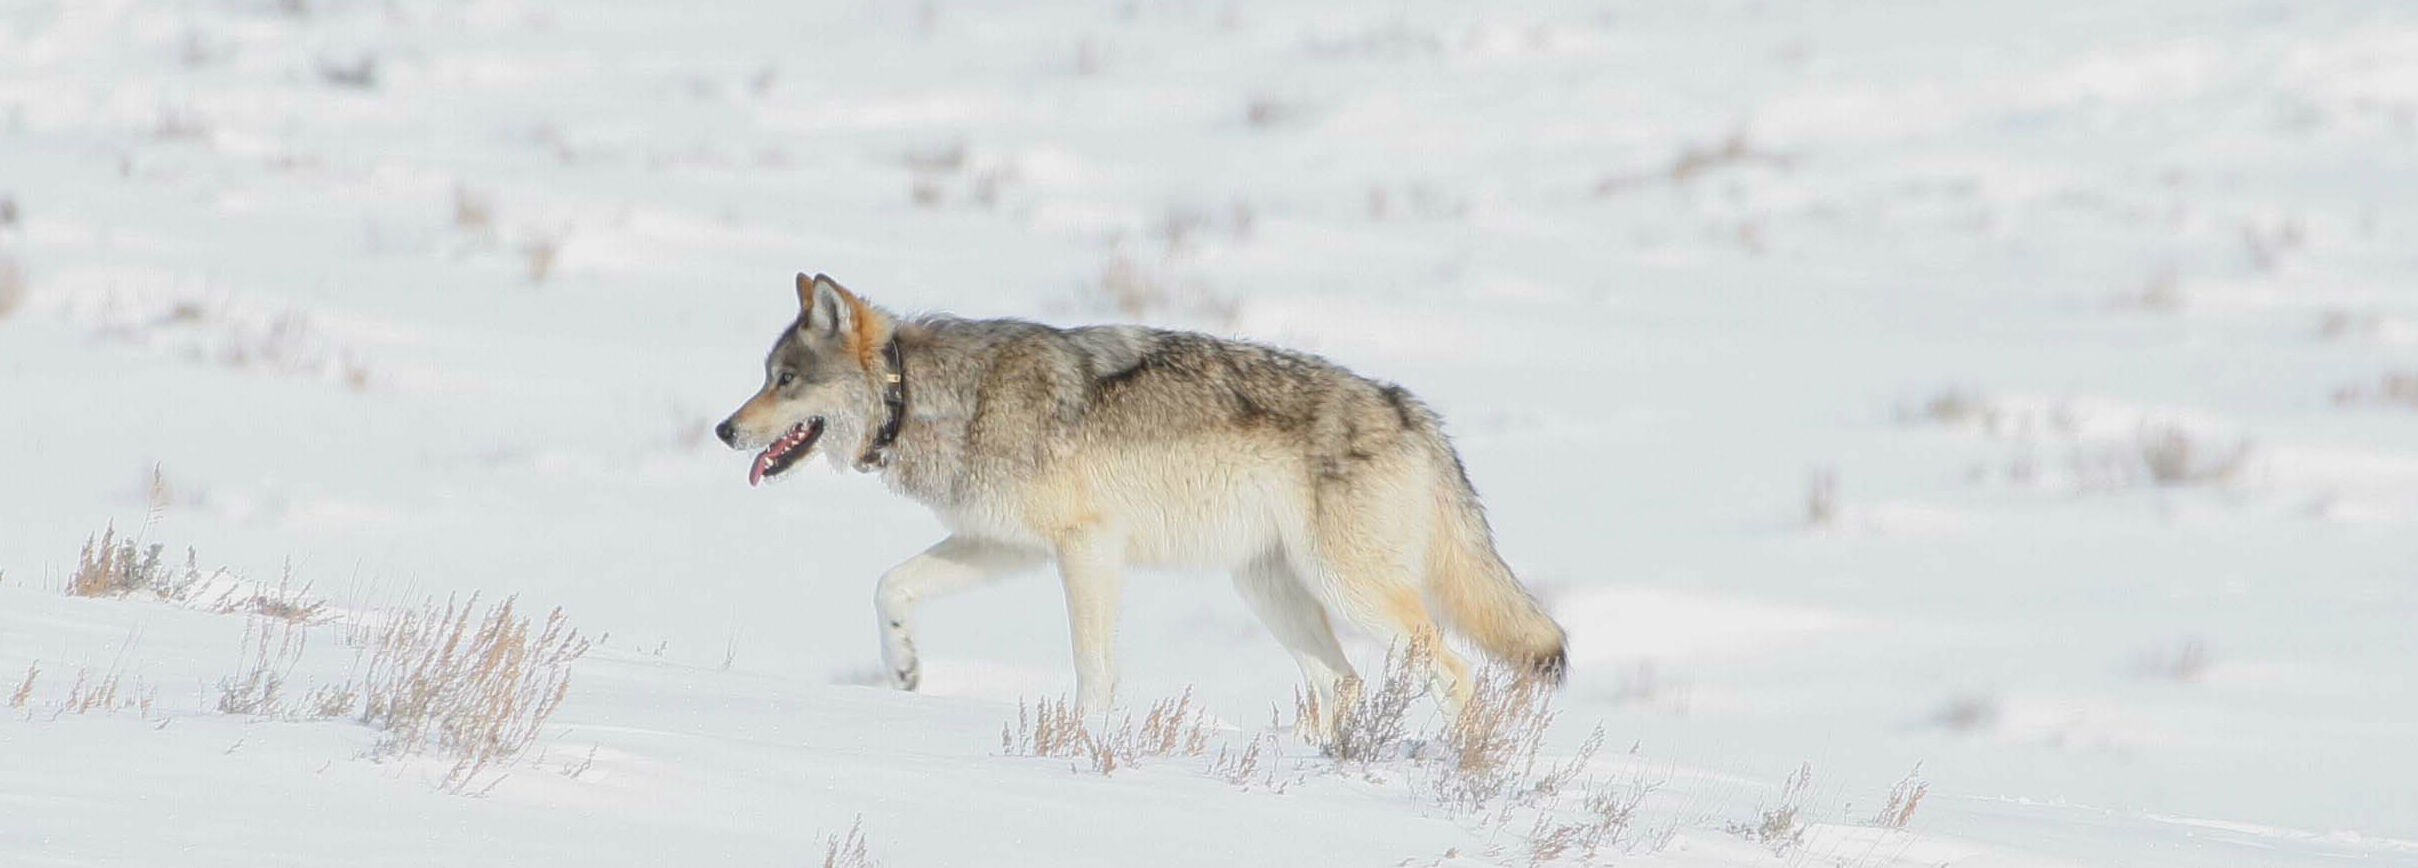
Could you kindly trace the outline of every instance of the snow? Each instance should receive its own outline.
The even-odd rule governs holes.
[[[1408,761],[1358,774],[1285,740],[1283,793],[1234,786],[1187,757],[1097,775],[999,749],[1018,702],[1072,690],[1058,589],[1037,573],[924,608],[924,695],[873,688],[872,579],[941,534],[922,509],[820,464],[760,491],[706,429],[747,393],[798,270],[827,272],[895,308],[1079,322],[1128,319],[1092,291],[1116,264],[1172,290],[1147,320],[1296,345],[1413,388],[1446,416],[1511,562],[1572,631],[1575,667],[1547,753],[1565,757],[1601,722],[1603,779],[1659,781],[1637,827],[1673,837],[1606,858],[1641,865],[2305,865],[2418,863],[2418,750],[2403,731],[2418,703],[2418,413],[2378,385],[2418,368],[2418,10],[2379,2],[1551,3],[1481,10],[1448,4],[880,4],[25,0],[0,7],[1,255],[25,280],[0,308],[0,701],[37,665],[29,702],[0,719],[0,865],[812,863],[857,817],[886,865],[1522,864],[1520,836],[1434,804]],[[443,762],[367,760],[367,727],[218,714],[214,685],[240,672],[248,619],[150,599],[62,596],[80,543],[109,524],[257,582],[292,571],[348,618],[445,594],[514,595],[599,637],[532,760],[477,795],[440,792]],[[1218,575],[1133,576],[1117,641],[1125,694],[1136,705],[1192,686],[1237,748],[1290,706],[1297,672]],[[1802,762],[1814,766],[1807,844],[1781,857],[1724,829],[1753,821]],[[79,667],[158,689],[153,708],[52,715]],[[342,680],[353,661],[336,624],[316,626],[296,682]],[[1917,762],[1931,792],[1904,831],[1863,822]],[[1822,475],[1837,480],[1827,522],[1806,521]]]

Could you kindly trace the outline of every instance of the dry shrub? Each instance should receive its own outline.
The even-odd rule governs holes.
[[[5,319],[21,307],[28,293],[26,279],[22,270],[14,258],[4,256],[0,256],[0,319]]]
[[[290,559],[282,570],[279,582],[275,586],[253,585],[248,592],[224,591],[207,607],[214,612],[252,615],[292,623],[318,623],[329,619],[327,602],[313,595],[314,584],[308,581],[296,584]],[[189,551],[188,574],[193,572]]]
[[[1974,695],[1955,697],[1945,703],[1931,715],[1929,722],[1955,732],[1975,732],[1995,726],[2002,714],[1997,700],[1987,696]]]
[[[2182,683],[2194,683],[2204,678],[2213,661],[2209,645],[2198,637],[2187,637],[2169,646],[2142,651],[2134,660],[2134,671],[2139,677]]]
[[[1611,196],[1646,186],[1659,180],[1674,185],[1685,185],[1719,170],[1757,165],[1784,170],[1796,164],[1794,157],[1754,145],[1743,129],[1732,132],[1715,144],[1685,144],[1667,167],[1659,171],[1615,175],[1599,181],[1593,190],[1596,196]]]
[[[2272,226],[2266,226],[2255,220],[2245,221],[2240,228],[2241,239],[2251,267],[2258,272],[2273,272],[2285,255],[2301,249],[2306,241],[2306,229],[2298,217],[2279,218]]]
[[[1990,400],[1978,392],[1963,387],[1951,386],[1931,395],[1912,407],[1901,405],[1897,413],[1899,420],[1904,423],[1927,422],[1945,425],[1961,425],[1980,418],[1992,409]]]
[[[1928,793],[1928,783],[1920,778],[1921,764],[1917,763],[1913,769],[1893,786],[1882,808],[1867,824],[1879,828],[1896,830],[1903,829],[1907,826],[1921,801]]]
[[[1249,128],[1266,129],[1293,124],[1307,119],[1310,113],[1306,104],[1267,93],[1256,93],[1247,97],[1244,108],[1244,119]]]
[[[1804,521],[1808,527],[1822,527],[1836,524],[1841,515],[1838,475],[1834,469],[1825,468],[1816,471],[1810,476],[1804,504]]]
[[[24,708],[40,675],[39,659],[30,663],[20,684],[12,691],[9,705],[11,709]]]
[[[2214,450],[2194,437],[2190,431],[2178,425],[2144,426],[2138,436],[2137,443],[2141,465],[2152,482],[2160,486],[2178,486],[2232,481],[2246,465],[2251,448],[2247,441],[2238,442],[2228,449]]]
[[[1656,787],[1639,777],[1626,783],[1586,780],[1579,776],[1602,747],[1605,732],[1599,725],[1570,761],[1554,767],[1521,794],[1524,804],[1539,808],[1524,837],[1528,845],[1528,865],[1535,866],[1573,857],[1578,865],[1596,864],[1600,854],[1614,846],[1646,844],[1657,848],[1676,832],[1675,828],[1662,833],[1654,841],[1642,842],[1629,837],[1639,808]],[[1575,782],[1578,810],[1568,814],[1550,810]],[[1499,815],[1508,820],[1508,810]]]
[[[1223,323],[1231,323],[1239,311],[1238,302],[1217,293],[1198,281],[1184,280],[1152,272],[1121,251],[1112,255],[1093,282],[1081,288],[1078,300],[1085,308],[1111,312],[1128,319],[1142,319],[1164,314],[1204,317]]]
[[[545,234],[526,239],[519,248],[530,283],[541,284],[547,281],[553,272],[559,255],[561,243],[560,239]]]
[[[377,55],[365,52],[352,61],[346,62],[323,58],[316,64],[316,70],[321,80],[333,86],[363,90],[373,90],[379,85],[379,59]]]
[[[212,134],[212,124],[195,109],[161,106],[156,116],[151,132],[154,138],[163,141],[207,140]]]
[[[449,597],[441,607],[432,600],[416,610],[391,613],[368,633],[364,676],[318,693],[321,709],[358,707],[357,720],[384,732],[369,754],[374,759],[430,754],[454,761],[440,787],[458,793],[481,773],[515,762],[534,744],[544,723],[566,697],[572,664],[590,647],[557,608],[536,624],[516,613],[513,597],[482,612],[476,595],[461,603]]]
[[[1389,648],[1380,682],[1373,689],[1356,675],[1340,683],[1332,737],[1321,747],[1326,755],[1340,762],[1366,763],[1398,758],[1412,731],[1408,718],[1410,707],[1430,692],[1426,648],[1415,643],[1408,647]],[[1315,694],[1296,693],[1297,716],[1304,720],[1322,720]]]
[[[2336,404],[2376,403],[2393,404],[2418,409],[2418,373],[2395,373],[2384,374],[2375,386],[2345,386],[2334,391],[2332,398]],[[5,285],[0,283],[0,296],[5,294]],[[5,297],[0,297],[0,307],[5,306]],[[0,273],[0,281],[5,281],[5,275]],[[0,310],[0,315],[4,315],[6,310]]]
[[[295,309],[281,309],[224,296],[173,290],[163,293],[106,294],[80,312],[97,338],[151,349],[198,364],[215,364],[233,368],[260,369],[282,375],[320,378],[340,381],[359,390],[368,384],[368,366],[355,351],[320,329],[309,314]]]
[[[1551,708],[1551,685],[1530,675],[1490,666],[1477,677],[1468,702],[1459,714],[1444,723],[1441,734],[1445,753],[1430,765],[1432,783],[1439,798],[1448,805],[1474,810],[1510,792],[1517,784],[1537,782],[1536,771],[1546,731],[1557,715]],[[1602,734],[1599,729],[1592,741],[1600,743]],[[1582,753],[1592,756],[1592,747]]]
[[[457,228],[478,233],[491,232],[495,224],[493,199],[491,195],[457,184],[452,190],[452,222]]]
[[[1084,759],[1090,770],[1105,775],[1144,758],[1204,755],[1207,747],[1209,720],[1193,703],[1193,691],[1189,687],[1176,697],[1154,703],[1139,723],[1128,714],[1094,732],[1087,728],[1083,715],[1065,699],[1041,698],[1031,710],[1020,700],[1016,722],[1002,728],[1002,750],[1006,755]]]
[[[880,868],[880,863],[871,857],[862,828],[862,816],[860,813],[844,835],[832,835],[827,839],[826,854],[822,868]]]
[[[1413,788],[1454,814],[1473,814],[1516,849],[1490,844],[1486,855],[1503,860],[1525,858],[1530,865],[1573,859],[1588,865],[1609,849],[1657,848],[1670,840],[1677,826],[1643,837],[1631,835],[1639,806],[1659,785],[1637,775],[1624,780],[1590,778],[1588,773],[1607,738],[1599,725],[1572,756],[1559,763],[1544,758],[1545,736],[1556,718],[1550,685],[1528,674],[1492,666],[1477,673],[1468,699],[1459,714],[1426,731],[1415,730],[1409,719],[1410,706],[1430,693],[1428,651],[1416,645],[1388,652],[1382,676],[1373,686],[1354,680],[1345,684],[1334,737],[1324,748],[1335,769],[1371,776],[1381,763],[1406,759]],[[1212,773],[1244,771],[1227,779],[1238,784],[1250,780],[1251,763],[1274,745],[1257,741],[1230,763],[1211,766]],[[1297,714],[1313,720],[1318,710],[1310,700],[1297,699]]]
[[[1724,827],[1725,831],[1768,848],[1777,856],[1784,856],[1804,843],[1807,829],[1800,819],[1810,789],[1812,769],[1809,762],[1803,764],[1784,781],[1777,803],[1769,806],[1758,806],[1756,817],[1752,821],[1734,822]]]
[[[2156,313],[2177,313],[2186,309],[2190,300],[2178,273],[2172,266],[2153,272],[2135,291],[2118,296],[2114,301],[2114,307],[2121,310],[2135,310]]]

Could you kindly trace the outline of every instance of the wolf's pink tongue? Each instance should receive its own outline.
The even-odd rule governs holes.
[[[751,487],[759,485],[767,469],[771,459],[770,451],[766,450],[756,456],[749,472],[749,482]]]

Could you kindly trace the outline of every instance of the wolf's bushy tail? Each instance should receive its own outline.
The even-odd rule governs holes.
[[[1565,633],[1509,569],[1495,549],[1490,528],[1477,497],[1465,477],[1457,473],[1440,503],[1443,511],[1429,557],[1429,592],[1451,626],[1495,659],[1558,686],[1564,681],[1568,668]]]

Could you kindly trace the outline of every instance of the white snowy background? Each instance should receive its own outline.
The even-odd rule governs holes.
[[[1017,702],[1072,690],[1059,590],[1042,572],[927,606],[923,696],[874,687],[873,579],[941,534],[932,517],[866,478],[826,472],[758,491],[706,428],[756,387],[762,349],[794,308],[790,275],[822,270],[894,309],[1079,322],[1142,320],[1292,345],[1413,388],[1445,414],[1512,564],[1572,633],[1573,670],[1548,753],[1567,754],[1600,721],[1611,743],[1593,773],[1661,782],[1645,809],[1666,839],[1603,858],[1636,865],[2418,865],[2418,72],[2418,6],[2325,0],[1444,3],[640,3],[623,0],[9,0],[0,3],[0,700],[37,666],[28,701],[0,716],[0,865],[812,865],[857,817],[885,865],[1525,865],[1503,830],[1438,807],[1398,775],[1339,773],[1287,740],[1285,792],[1240,789],[1180,758],[1098,776],[999,748]],[[471,591],[564,614],[601,645],[579,664],[534,762],[473,795],[440,792],[441,764],[368,760],[360,725],[218,714],[213,686],[242,668],[248,619],[148,601],[63,595],[83,540],[109,525],[256,581],[291,573],[346,612]],[[1296,670],[1218,575],[1136,575],[1117,642],[1127,697],[1196,693],[1239,745],[1291,708]],[[1808,763],[1810,842],[1780,855],[1734,836]],[[155,687],[150,710],[53,714],[80,666]],[[1915,765],[1932,789],[1904,831],[1859,825]],[[294,678],[341,678],[351,654],[326,638]]]

